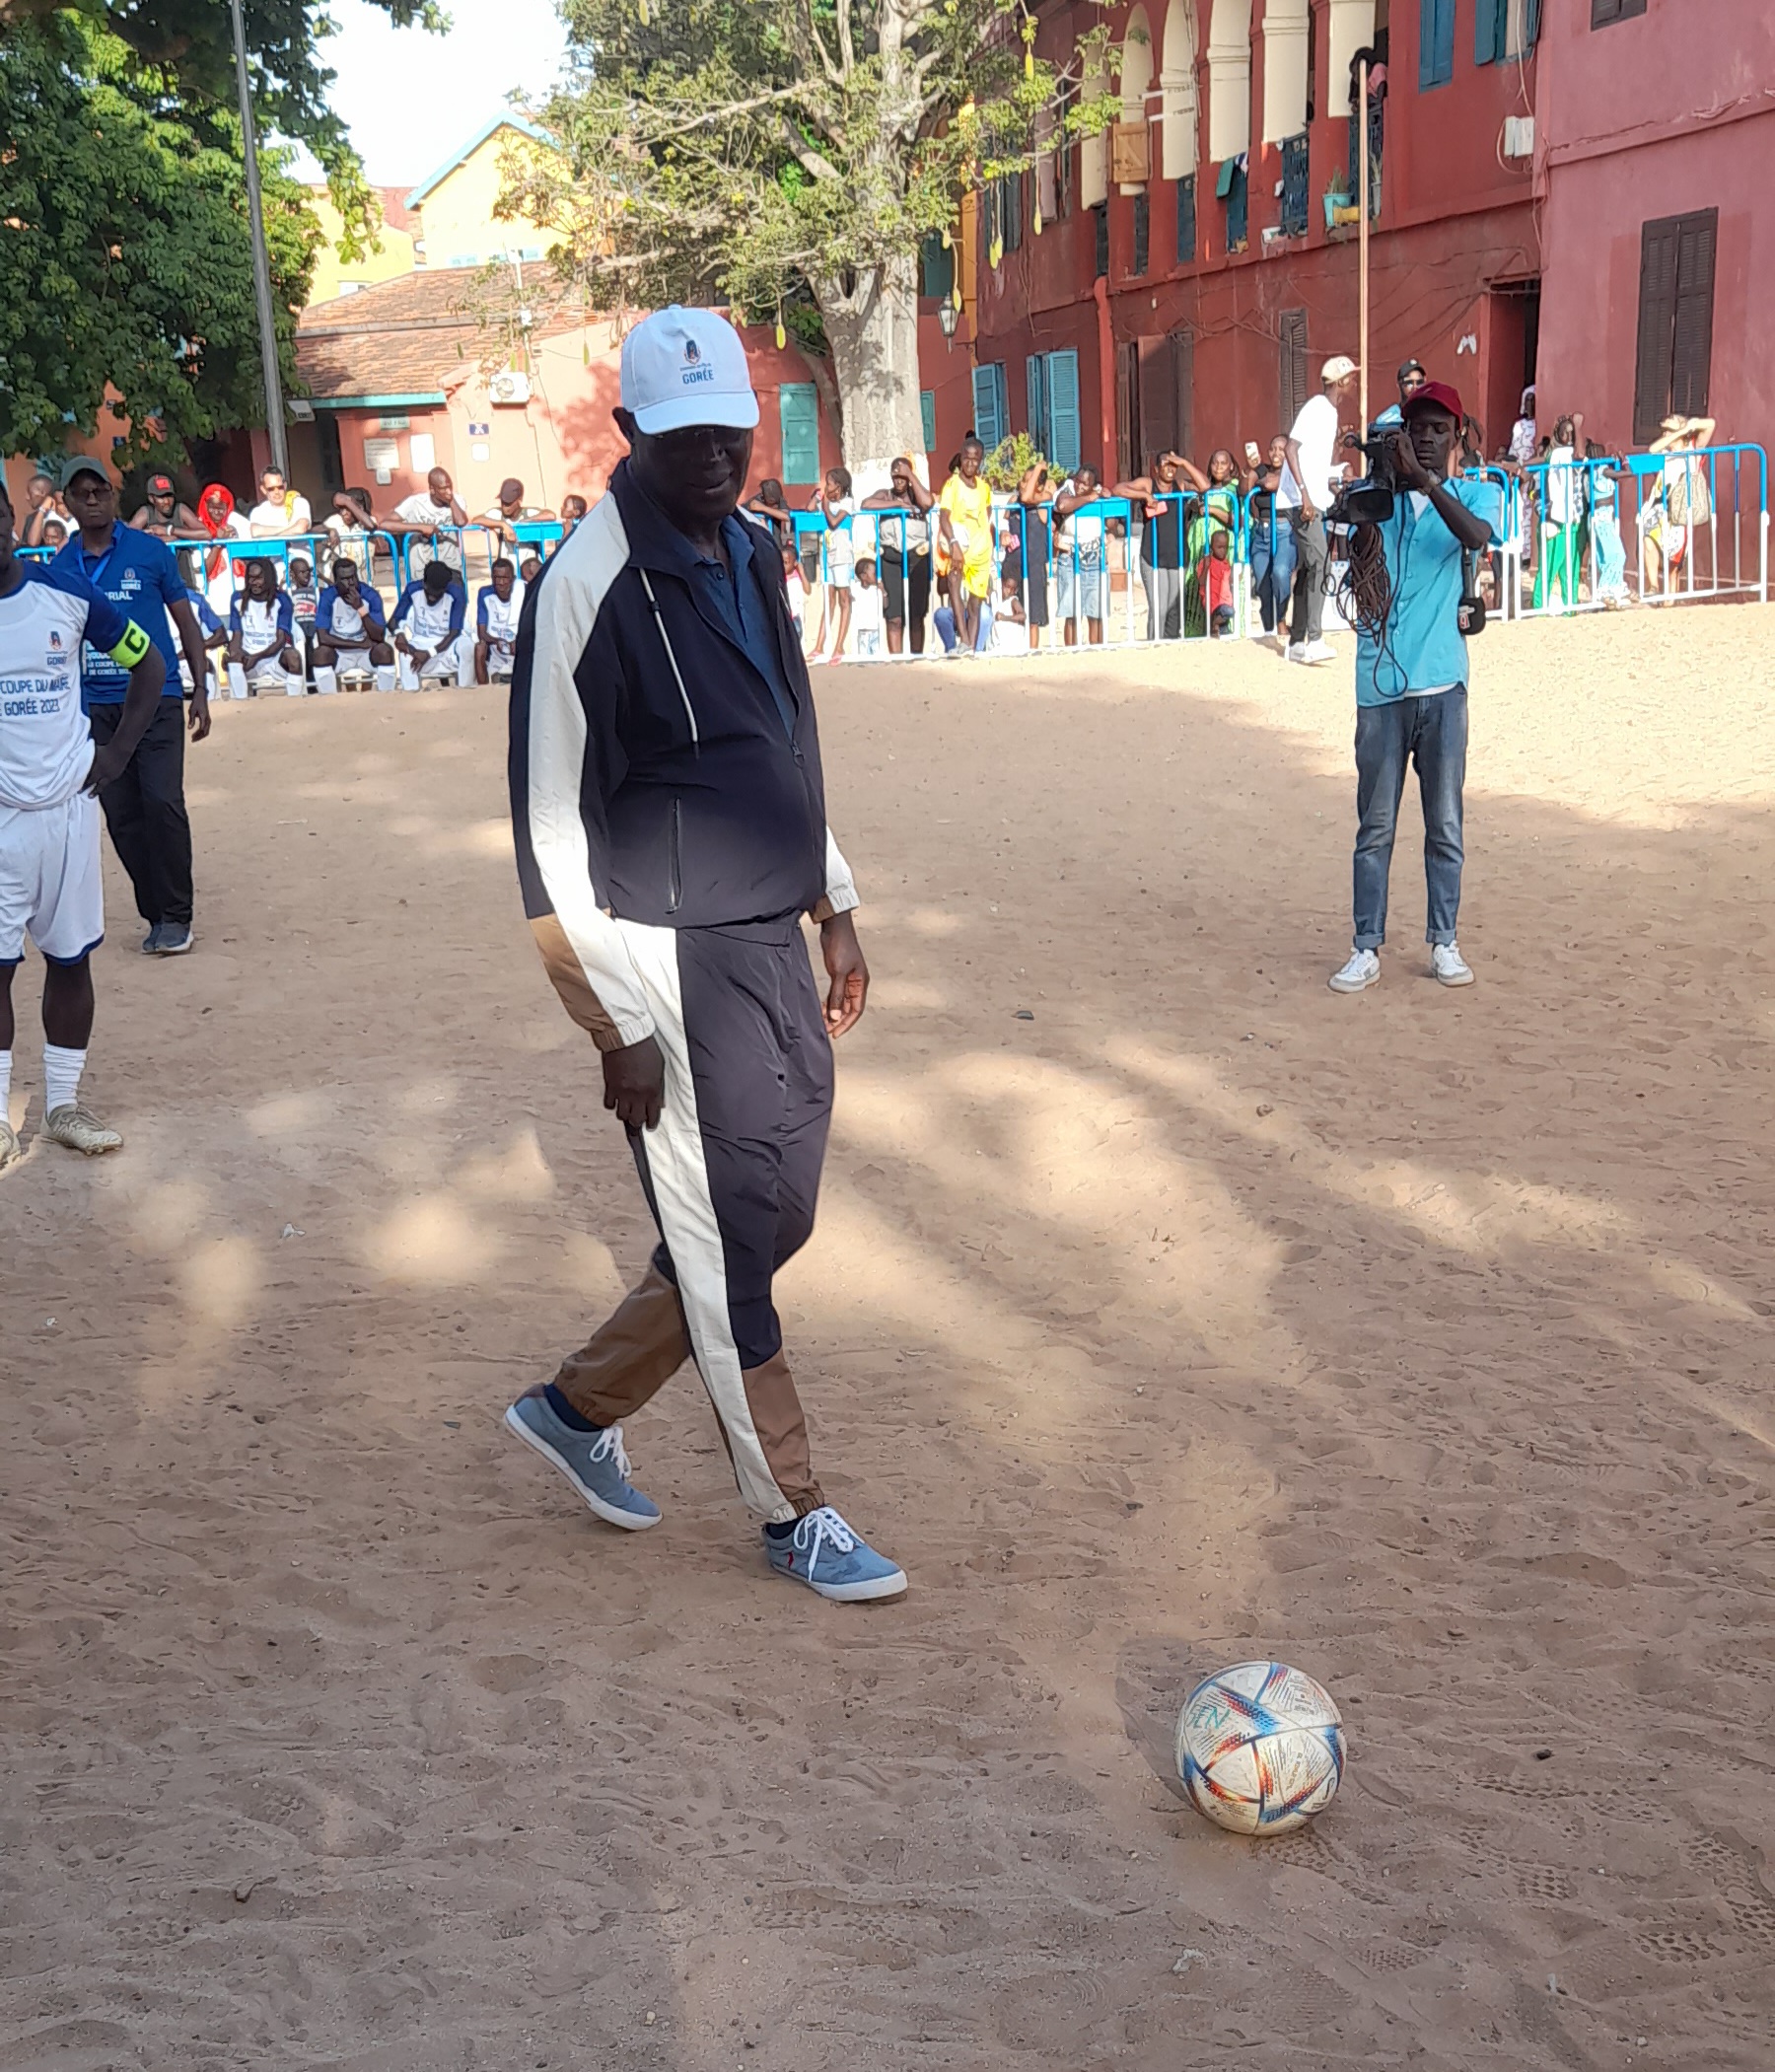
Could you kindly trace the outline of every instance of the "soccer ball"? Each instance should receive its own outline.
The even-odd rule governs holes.
[[[1300,1826],[1331,1803],[1341,1779],[1345,1753],[1341,1717],[1328,1692],[1303,1672],[1277,1662],[1249,1662],[1222,1670],[1198,1684],[1185,1701],[1178,1724],[1175,1754],[1179,1775],[1194,1809],[1222,1827],[1240,1833],[1278,1834]]]

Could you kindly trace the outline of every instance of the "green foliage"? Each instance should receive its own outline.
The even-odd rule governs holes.
[[[578,69],[547,114],[563,151],[517,147],[508,159],[505,208],[558,228],[557,259],[581,278],[614,285],[616,303],[643,307],[719,292],[743,315],[768,320],[806,284],[830,322],[841,304],[857,314],[884,266],[909,264],[926,233],[957,226],[961,193],[1029,163],[1061,120],[1075,133],[1101,128],[1114,105],[1106,94],[1081,103],[1075,90],[1090,61],[1103,62],[1101,32],[1095,32],[1064,70],[1074,92],[1068,111],[1060,103],[1061,70],[1033,58],[1034,16],[1024,0],[569,0],[565,10]]]
[[[985,460],[982,470],[992,488],[1004,492],[1016,490],[1030,468],[1044,464],[1046,458],[1028,433],[1020,431],[1010,435],[999,443]]]
[[[145,78],[131,48],[82,16],[66,9],[8,28],[0,37],[0,134],[15,141],[0,156],[0,453],[55,451],[71,425],[91,431],[109,385],[132,428],[127,461],[264,415],[239,121],[220,107],[185,106]],[[267,242],[285,365],[293,367],[294,309],[304,300],[319,231],[278,151],[261,152]]]

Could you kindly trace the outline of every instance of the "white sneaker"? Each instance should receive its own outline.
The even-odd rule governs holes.
[[[1382,974],[1379,957],[1375,950],[1353,950],[1348,962],[1328,979],[1330,988],[1341,993],[1358,993],[1379,982]]]
[[[1301,659],[1309,664],[1318,664],[1334,661],[1336,657],[1336,649],[1329,643],[1321,639],[1307,645],[1303,652]]]
[[[1468,985],[1474,982],[1474,973],[1461,956],[1456,943],[1433,945],[1431,952],[1431,971],[1440,983],[1452,987]]]
[[[1286,660],[1293,663],[1306,663],[1309,659],[1309,649],[1306,643],[1290,643],[1282,650]]]

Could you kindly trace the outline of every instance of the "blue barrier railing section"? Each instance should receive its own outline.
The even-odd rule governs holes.
[[[1242,633],[1249,622],[1248,519],[1237,484],[1154,497],[1147,506],[1102,493],[1059,520],[1048,502],[1030,505],[999,492],[991,501],[995,538],[981,643],[1002,650],[1039,648],[1045,628],[1057,627],[1060,642],[1124,646],[1158,638],[1208,638],[1212,632]],[[915,544],[924,537],[931,560],[932,622],[945,646],[952,635],[940,515],[903,506],[871,506],[843,521],[850,551],[837,557],[846,582],[859,559],[880,560],[884,548],[898,561],[902,525]],[[833,564],[827,519],[821,512],[786,513],[821,641],[825,632],[819,588],[829,583]],[[1215,629],[1206,602],[1208,560],[1216,529],[1228,532],[1232,623]],[[1008,588],[1006,572],[1008,549],[1017,550]]]
[[[1636,602],[1658,604],[1735,596],[1768,597],[1768,464],[1762,447],[1740,442],[1690,451],[1538,462],[1515,471],[1492,466],[1467,472],[1498,483],[1503,491],[1505,548],[1489,558],[1497,570],[1498,603],[1507,616],[1564,615]]]

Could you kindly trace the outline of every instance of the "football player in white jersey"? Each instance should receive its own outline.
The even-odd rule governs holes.
[[[512,675],[515,642],[526,591],[510,558],[499,557],[490,566],[491,583],[477,593],[477,633],[473,657],[476,683],[486,686],[493,678],[509,681]]]
[[[44,959],[44,1136],[89,1156],[116,1150],[124,1140],[81,1104],[78,1095],[96,1009],[89,958],[104,934],[98,791],[122,773],[158,708],[167,666],[146,632],[77,572],[17,559],[13,510],[0,484],[0,1170],[17,1160],[21,1149],[9,1116],[14,1028],[12,981],[28,935]],[[130,671],[121,722],[104,748],[96,749],[81,699],[80,661],[83,639]]]

